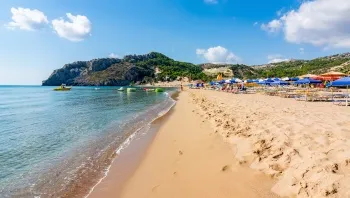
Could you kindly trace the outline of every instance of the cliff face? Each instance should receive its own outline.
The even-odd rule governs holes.
[[[124,86],[130,84],[131,81],[140,81],[146,76],[152,76],[154,72],[153,67],[144,68],[137,66],[136,67],[136,63],[148,60],[156,57],[157,53],[152,53],[144,55],[128,55],[123,59],[109,58],[95,59],[88,61],[79,61],[64,65],[61,69],[54,70],[47,80],[44,80],[42,84],[44,86],[58,86],[62,84],[73,85],[77,85],[88,86],[92,85],[111,86]]]

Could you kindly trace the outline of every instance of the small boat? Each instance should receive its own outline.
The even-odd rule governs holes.
[[[127,88],[127,92],[136,92],[136,88]]]
[[[164,92],[164,89],[162,88],[157,88],[156,87],[155,92]]]
[[[52,89],[55,91],[70,91],[72,87],[66,87],[66,85],[64,84],[60,85],[62,86]]]
[[[155,89],[149,88],[144,88],[144,91],[148,92],[151,91],[155,91]]]
[[[124,91],[125,90],[124,87],[120,87],[120,88],[116,90],[118,91]]]

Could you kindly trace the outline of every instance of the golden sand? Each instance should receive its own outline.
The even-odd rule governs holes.
[[[252,168],[260,171],[278,180],[271,190],[281,196],[294,197],[350,197],[350,113],[349,108],[336,106],[331,103],[313,102],[304,102],[279,97],[256,94],[241,94],[237,95],[221,92],[201,90],[191,90],[191,94],[195,103],[200,110],[200,114],[207,120],[211,122],[216,131],[228,142],[235,146],[237,152],[235,156],[241,163],[247,163]]]
[[[278,197],[269,190],[274,184],[274,180],[259,172],[251,169],[244,165],[240,165],[238,160],[234,159],[234,154],[237,152],[233,146],[223,141],[221,136],[212,127],[210,123],[200,115],[196,107],[193,103],[193,99],[188,92],[184,92],[179,95],[179,99],[176,105],[170,114],[161,125],[156,136],[144,155],[139,165],[133,174],[124,184],[120,192],[114,190],[122,184],[116,182],[114,188],[112,180],[119,180],[114,176],[117,174],[111,174],[96,187],[97,194],[93,192],[89,198],[99,197],[146,198],[150,197],[155,198],[217,198],[248,197],[252,198],[257,197]]]

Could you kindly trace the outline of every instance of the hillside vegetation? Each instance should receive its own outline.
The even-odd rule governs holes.
[[[347,54],[343,55],[337,55],[328,57],[324,57],[311,60],[296,60],[285,62],[278,63],[267,66],[255,66],[254,68],[257,72],[257,76],[268,77],[298,76],[309,73],[316,74],[320,74],[325,73],[329,71],[336,71],[345,72],[345,73],[349,72],[349,65],[347,64],[350,60],[350,56]]]
[[[202,72],[202,68],[193,64],[184,62],[176,61],[160,53],[152,52],[145,55],[126,55],[123,59],[111,58],[95,59],[88,61],[80,61],[64,65],[61,69],[57,69],[51,74],[47,80],[43,81],[43,86],[57,86],[63,84],[71,85],[90,86],[96,85],[103,86],[123,86],[128,85],[133,82],[146,83],[157,81],[175,80],[178,77],[188,77],[195,80],[198,79],[209,80],[207,76]],[[157,74],[155,73],[157,67],[161,72]]]
[[[209,64],[211,63],[197,65],[186,62],[176,61],[158,52],[153,52],[143,55],[126,55],[123,59],[111,58],[94,59],[89,61],[79,61],[65,65],[60,69],[54,71],[47,80],[43,81],[43,85],[51,86],[55,86],[63,84],[72,85],[99,85],[112,86],[119,85],[121,86],[128,85],[133,82],[138,83],[149,83],[157,81],[172,81],[186,76],[192,80],[202,79],[200,80],[208,81],[216,78],[219,73],[223,74],[227,79],[232,77],[244,79],[275,77],[291,77],[298,76],[309,73],[318,74],[324,73],[330,71],[340,71],[346,73],[350,73],[350,53],[339,54],[310,60],[293,60],[285,62],[254,66],[250,66],[242,64]]]

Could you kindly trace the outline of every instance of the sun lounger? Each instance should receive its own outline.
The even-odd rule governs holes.
[[[333,102],[334,105],[342,106],[346,106],[346,104],[346,102],[347,104],[346,99],[334,99]],[[348,104],[347,105],[350,106],[350,100],[348,100]]]

